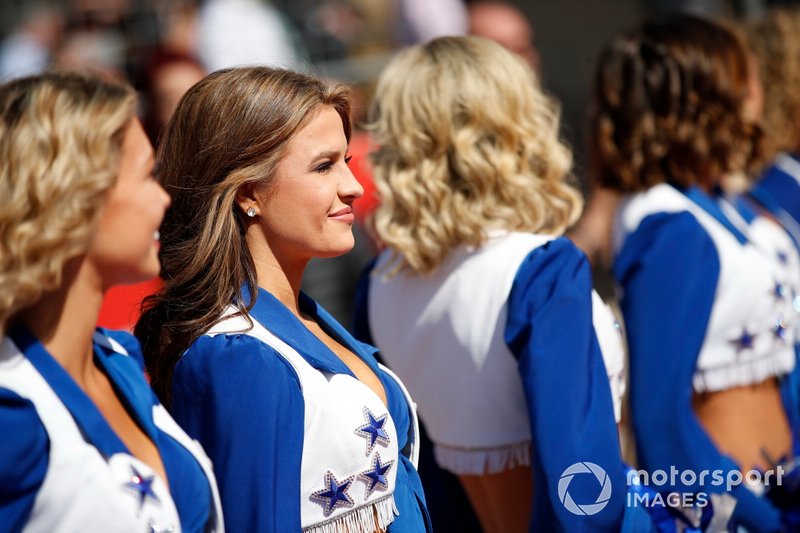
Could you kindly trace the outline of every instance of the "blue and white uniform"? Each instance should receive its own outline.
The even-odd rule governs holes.
[[[94,337],[95,363],[104,371],[130,415],[158,448],[168,479],[164,480],[146,464],[132,456],[92,401],[35,337],[24,327],[18,326],[11,329],[0,345],[0,445],[0,528],[4,531],[46,532],[105,531],[140,533],[167,532],[224,532],[216,485],[210,463],[200,446],[181,430],[158,401],[144,378],[141,355],[137,341],[129,334],[98,329]]]
[[[566,239],[523,233],[496,232],[480,248],[462,247],[452,252],[431,276],[399,275],[388,277],[382,274],[393,267],[389,250],[380,255],[362,287],[357,335],[373,338],[387,364],[401,376],[416,400],[434,445],[438,464],[457,474],[488,474],[530,464],[537,484],[531,531],[620,531],[626,491],[624,464],[621,460],[609,376],[618,394],[622,395],[623,349],[606,307],[593,305],[590,268],[584,254]],[[571,466],[592,463],[600,467],[606,476],[600,486],[594,476],[571,476]],[[600,336],[617,349],[610,348],[606,366],[592,321],[600,317],[607,325]],[[602,509],[592,515],[594,503]]]
[[[733,207],[695,187],[679,190],[665,183],[625,199],[618,210],[614,235],[615,251],[614,274],[621,290],[621,306],[626,324],[630,354],[630,403],[640,465],[647,470],[730,471],[739,470],[736,464],[718,450],[695,417],[691,404],[693,393],[712,392],[761,382],[769,378],[787,376],[797,365],[794,348],[796,316],[790,295],[798,291],[798,280],[791,273],[800,268],[791,239],[762,227],[768,221],[755,217],[741,225]],[[729,495],[736,499],[733,521],[751,531],[774,531],[780,528],[780,515],[776,508],[742,484],[733,488]],[[687,484],[664,489],[721,493],[725,486]],[[797,418],[787,410],[790,422]]]
[[[378,527],[393,532],[423,532],[430,529],[423,492],[415,466],[418,451],[416,411],[400,381],[374,360],[375,349],[359,342],[312,300],[301,292],[300,307],[330,335],[362,359],[379,378],[385,390],[388,405],[353,375],[349,368],[270,293],[260,288],[249,317],[236,316],[232,306],[224,318],[189,347],[174,370],[172,410],[176,420],[203,444],[217,467],[226,523],[230,531],[287,532],[374,532]]]

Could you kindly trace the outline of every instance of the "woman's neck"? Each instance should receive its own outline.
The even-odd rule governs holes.
[[[99,280],[89,269],[80,257],[68,262],[64,269],[61,286],[56,290],[44,294],[35,305],[19,313],[15,320],[26,326],[79,385],[86,383],[94,371],[92,339],[103,298],[102,286]]]
[[[304,271],[309,260],[286,258],[291,254],[281,254],[274,252],[260,235],[247,234],[247,240],[256,271],[258,286],[270,292],[294,314],[302,319],[299,303],[299,295]]]

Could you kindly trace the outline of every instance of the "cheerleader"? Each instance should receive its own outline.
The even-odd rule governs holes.
[[[135,94],[129,86],[76,73],[49,73],[8,82],[0,87],[0,321],[4,335],[0,349],[0,501],[0,522],[4,531],[54,532],[58,531],[183,532],[224,531],[212,467],[202,449],[181,430],[156,399],[145,379],[139,345],[131,335],[94,328],[105,292],[113,285],[143,281],[158,274],[158,227],[169,204],[169,197],[153,178],[153,150],[135,114]]]
[[[790,525],[789,513],[761,487],[742,483],[728,486],[701,481],[698,473],[719,471],[726,479],[751,470],[772,471],[780,460],[791,456],[797,425],[797,406],[784,402],[786,378],[795,368],[792,290],[797,282],[786,267],[791,258],[786,239],[767,243],[755,214],[745,221],[725,201],[721,187],[724,177],[748,167],[757,157],[758,129],[753,122],[748,58],[740,41],[731,31],[708,21],[685,15],[644,24],[639,30],[614,38],[601,54],[593,99],[592,152],[598,185],[624,195],[617,212],[614,229],[614,275],[619,285],[630,350],[630,402],[639,463],[647,471],[678,469],[696,474],[662,487],[666,491],[708,493],[719,517],[732,513],[728,527],[740,527],[748,531],[778,531]]]
[[[418,402],[439,466],[457,475],[485,531],[619,531],[624,524],[632,532],[651,525],[646,514],[637,521],[625,512],[626,479],[615,422],[623,387],[623,349],[611,315],[592,291],[590,267],[583,253],[561,235],[581,211],[579,194],[564,181],[570,164],[570,151],[557,139],[558,117],[554,103],[543,94],[530,68],[496,43],[476,37],[446,37],[403,51],[381,75],[371,119],[375,139],[374,170],[381,203],[375,218],[377,234],[387,247],[361,281],[357,335],[374,340],[387,364],[401,376]]]
[[[401,381],[375,361],[373,348],[358,342],[322,308],[299,291],[304,271],[311,258],[343,255],[353,247],[353,202],[364,192],[349,170],[350,92],[344,86],[286,70],[257,67],[217,71],[193,87],[183,98],[166,129],[158,152],[164,168],[159,176],[174,200],[162,228],[161,251],[165,287],[151,299],[135,330],[145,344],[145,358],[156,390],[182,425],[206,447],[217,469],[227,527],[233,531],[329,533],[422,532],[430,530],[424,496],[415,467],[418,452],[416,412]]]

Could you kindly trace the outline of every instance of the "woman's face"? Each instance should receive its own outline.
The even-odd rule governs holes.
[[[255,191],[259,215],[269,247],[277,259],[303,262],[315,257],[334,257],[350,251],[354,245],[352,226],[354,219],[352,202],[363,195],[363,188],[354,177],[347,164],[347,142],[341,118],[333,107],[324,105],[289,142],[286,154],[278,165],[275,178],[269,185]]]
[[[135,118],[126,130],[121,149],[119,174],[115,185],[110,192],[86,259],[91,261],[99,274],[104,290],[114,285],[139,282],[157,276],[161,270],[158,255],[158,229],[170,202],[170,197],[153,177],[154,156],[152,147],[139,121]]]

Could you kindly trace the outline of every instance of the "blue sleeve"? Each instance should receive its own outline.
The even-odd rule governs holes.
[[[16,532],[23,530],[32,510],[37,493],[45,477],[48,465],[49,439],[35,408],[31,402],[6,389],[0,388],[0,434],[2,438],[0,445],[0,524],[3,531]]]
[[[785,210],[796,222],[800,223],[800,183],[792,176],[777,167],[772,166],[751,189],[751,193],[756,199],[761,200],[766,204],[771,204],[764,207],[774,212],[773,204]]]
[[[373,259],[365,268],[360,277],[356,286],[354,312],[353,336],[357,339],[363,342],[374,346],[369,321],[368,297],[369,293],[371,276],[375,266],[377,259]]]
[[[720,268],[719,259],[714,243],[693,215],[687,212],[652,214],[629,236],[614,265],[614,273],[622,289],[621,306],[626,324],[630,354],[630,404],[639,462],[649,472],[660,469],[669,472],[671,467],[695,472],[720,470],[726,472],[739,469],[731,459],[720,453],[695,417],[692,405],[692,379],[713,306]],[[737,501],[734,519],[753,532],[774,531],[780,529],[780,518],[777,510],[765,500],[757,497],[742,484],[730,491]],[[681,485],[678,479],[678,484],[664,486],[663,491],[722,492],[725,486]]]
[[[198,439],[214,464],[227,531],[275,532],[300,531],[300,468],[303,444],[304,405],[298,380],[291,366],[271,348],[258,340],[245,335],[202,336],[188,350],[175,369],[173,380],[172,414],[177,422],[194,438]]]
[[[592,324],[591,270],[585,255],[566,239],[559,238],[534,250],[523,262],[514,280],[509,299],[505,341],[518,361],[529,412],[532,437],[532,468],[534,473],[535,493],[531,531],[565,531],[576,532],[619,531],[624,510],[626,489],[624,470],[606,370]],[[595,465],[603,470],[593,475],[589,469]],[[573,477],[568,470],[572,467],[579,469]]]

